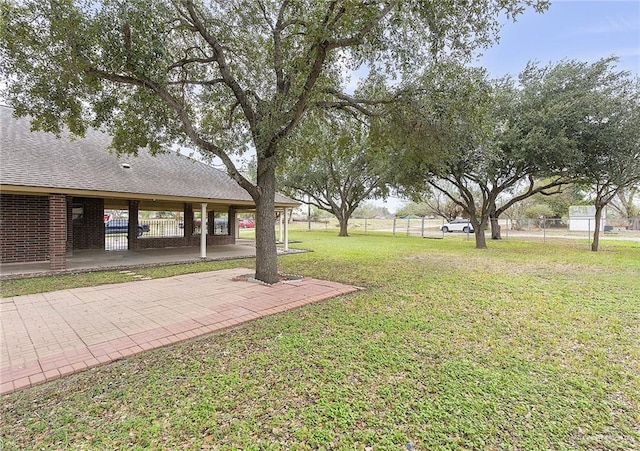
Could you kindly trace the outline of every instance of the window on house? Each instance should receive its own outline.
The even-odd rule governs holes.
[[[223,213],[214,213],[214,217],[213,232],[214,235],[229,235],[229,216],[227,212]]]
[[[74,203],[72,206],[72,220],[74,224],[83,224],[84,222],[84,205],[82,204]]]

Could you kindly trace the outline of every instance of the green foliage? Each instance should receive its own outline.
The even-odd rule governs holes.
[[[532,218],[540,216],[531,216],[526,212],[532,207],[539,209],[544,209],[544,215],[548,218],[568,218],[569,206],[576,205],[583,205],[589,203],[585,197],[583,189],[580,185],[574,184],[569,184],[560,188],[552,190],[548,194],[537,193],[520,202],[517,207],[513,206],[512,216],[516,216],[520,213],[522,217],[530,217]]]
[[[541,134],[543,129],[550,146],[554,143],[562,157],[562,163],[569,166],[573,177],[582,183],[589,185],[611,182],[623,182],[629,179],[635,183],[640,176],[637,161],[640,153],[636,130],[640,127],[640,99],[639,80],[630,78],[628,73],[615,71],[616,58],[610,57],[591,64],[574,61],[564,61],[557,64],[541,67],[531,64],[520,74],[520,81],[525,86],[524,97],[528,103],[527,114],[523,119],[533,131]]]
[[[282,192],[302,202],[307,201],[318,208],[331,213],[337,217],[341,226],[340,235],[346,235],[347,222],[361,202],[366,199],[381,197],[387,194],[387,182],[390,176],[387,161],[390,154],[384,134],[376,130],[378,118],[371,118],[367,123],[346,113],[336,112],[321,114],[317,112],[308,116],[288,140],[285,151],[290,157],[279,166],[279,187]]]
[[[247,161],[242,170],[243,175],[246,179],[251,181],[253,183],[257,183],[257,158],[254,156]]]
[[[432,216],[437,216],[447,220],[455,219],[464,215],[464,208],[455,202],[438,190],[435,190],[424,193],[421,202],[410,202],[404,205],[397,213],[400,216],[411,215],[423,217]]]
[[[390,216],[390,213],[386,207],[377,206],[370,202],[362,202],[354,211],[352,216],[355,218],[363,218],[385,217]]]
[[[260,262],[257,276],[270,283],[277,280],[275,237],[273,233],[276,161],[281,143],[290,135],[309,109],[338,108],[357,114],[373,99],[357,99],[344,92],[342,83],[348,71],[367,63],[376,71],[389,75],[409,73],[443,52],[463,59],[478,46],[488,45],[495,38],[501,13],[513,19],[528,4],[542,11],[549,3],[544,0],[483,0],[468,4],[426,2],[422,0],[373,2],[349,1],[342,2],[270,0],[266,1],[230,0],[221,2],[144,0],[61,1],[27,0],[1,3],[0,68],[6,98],[19,116],[31,115],[33,128],[60,133],[65,125],[72,135],[82,135],[87,127],[104,128],[114,137],[111,146],[117,152],[134,153],[144,147],[155,153],[174,143],[194,146],[208,158],[220,157],[231,177],[251,195],[257,206],[257,257]],[[251,146],[258,152],[256,184],[242,175],[231,156],[243,154]]]
[[[494,132],[500,128],[501,117],[496,115],[503,90],[492,88],[484,70],[464,67],[453,61],[424,72],[420,78],[405,88],[406,101],[397,109],[395,118],[400,138],[398,142],[399,150],[395,160],[398,177],[397,183],[412,197],[426,199],[426,194],[441,193],[446,199],[434,207],[442,216],[448,201],[459,206],[470,219],[476,231],[476,245],[481,248],[486,247],[483,231],[488,221],[489,212],[499,194],[519,181],[523,173],[514,169],[520,165],[511,149],[499,145],[494,138]]]
[[[433,215],[437,214],[429,204],[424,202],[419,203],[415,202],[410,202],[404,204],[396,213],[396,215],[401,216],[413,216],[424,217]]]
[[[342,67],[356,68],[365,63],[410,71],[443,50],[467,56],[478,46],[488,45],[495,37],[500,12],[514,18],[529,3],[542,11],[547,2],[523,1],[494,2],[486,0],[462,7],[452,4],[447,7],[420,1],[376,3],[346,2],[342,5],[309,0],[292,2],[232,0],[215,4],[153,0],[115,1],[64,1],[32,0],[2,3],[2,61],[0,69],[7,84],[5,95],[19,115],[31,114],[36,128],[60,133],[64,123],[72,133],[82,135],[87,126],[106,126],[114,137],[113,147],[120,152],[133,152],[146,145],[157,151],[161,144],[188,141],[206,153],[242,153],[247,142],[262,150],[286,136],[314,102],[340,100]]]
[[[400,449],[411,443],[415,449],[637,449],[640,445],[637,427],[640,379],[637,329],[640,310],[640,263],[637,243],[609,243],[604,253],[589,253],[574,242],[500,242],[480,254],[466,241],[355,235],[347,241],[326,233],[301,233],[292,236],[313,252],[282,257],[282,270],[366,287],[360,292],[277,315],[219,333],[138,355],[4,397],[0,405],[2,449],[80,448],[101,449],[321,449]]]
[[[527,207],[524,211],[524,217],[534,219],[545,218],[549,218],[553,217],[554,213],[550,206],[544,203],[533,203]]]
[[[614,58],[607,58],[591,65],[572,61],[541,67],[531,63],[520,75],[518,86],[510,77],[489,83],[482,73],[453,65],[450,69],[426,73],[408,92],[424,94],[420,96],[412,95],[407,111],[415,120],[401,119],[410,126],[403,131],[408,137],[402,144],[404,148],[398,158],[403,168],[401,182],[410,191],[419,192],[428,186],[441,192],[468,214],[476,230],[482,230],[490,218],[493,238],[500,238],[497,218],[514,204],[537,194],[548,196],[570,182],[594,187],[597,209],[607,204],[619,190],[640,180],[640,143],[637,132],[640,127],[640,99],[639,82],[613,70]],[[538,207],[548,214],[565,215],[566,206],[557,198]],[[476,233],[477,247],[484,247],[484,236]]]
[[[559,142],[566,155],[561,158],[573,180],[593,190],[596,210],[596,225],[594,233],[593,250],[598,250],[599,216],[602,210],[620,191],[635,185],[640,181],[640,138],[637,132],[640,128],[640,79],[630,77],[628,73],[615,70],[616,58],[610,57],[591,64],[574,61],[566,61],[541,68],[530,64],[521,75],[521,82],[528,87],[528,99],[533,102],[527,120],[532,129],[545,131],[553,142]]]
[[[311,206],[311,217],[312,221],[323,222],[329,221],[329,219],[333,217],[330,213],[315,206]]]
[[[479,160],[469,158],[470,153],[478,150],[488,135],[487,120],[490,116],[490,93],[485,71],[481,69],[467,68],[454,61],[445,61],[424,71],[419,77],[408,82],[401,91],[400,100],[392,110],[394,140],[398,151],[397,160],[399,178],[396,183],[410,195],[416,192],[420,194],[425,190],[425,180],[430,175],[447,177],[455,166],[474,165]]]

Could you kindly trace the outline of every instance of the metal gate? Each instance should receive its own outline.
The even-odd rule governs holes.
[[[109,251],[124,250],[128,250],[128,219],[110,219],[105,222],[105,250]]]

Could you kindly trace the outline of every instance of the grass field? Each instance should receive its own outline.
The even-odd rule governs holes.
[[[473,242],[463,239],[433,240],[407,237],[357,236],[339,238],[332,233],[293,233],[291,237],[313,252],[280,258],[280,270],[364,286],[365,291],[264,319],[221,333],[143,354],[1,398],[0,433],[3,449],[47,448],[118,449],[406,449],[409,444],[415,449],[640,449],[640,243],[604,242],[601,253],[588,252],[583,243],[559,240],[546,244],[522,241],[492,242],[489,250],[475,251]],[[136,271],[156,277],[195,270],[217,269],[219,262]],[[247,266],[252,261],[224,262],[224,266]]]

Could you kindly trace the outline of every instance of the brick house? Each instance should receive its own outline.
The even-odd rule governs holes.
[[[105,249],[104,210],[127,210],[128,218],[127,249],[134,250],[151,248],[188,247],[235,243],[237,231],[236,213],[255,210],[255,204],[249,195],[223,172],[211,166],[171,151],[153,157],[142,149],[138,154],[117,156],[107,151],[110,136],[95,130],[89,130],[84,138],[72,140],[66,133],[60,139],[50,133],[31,131],[29,118],[16,119],[11,108],[0,106],[0,264],[49,261],[51,271],[66,269],[66,257],[77,249]],[[180,236],[140,238],[136,234],[139,212],[146,211],[171,211],[183,213]],[[224,234],[214,232],[214,216],[225,213],[228,223]],[[277,194],[276,209],[285,210],[296,207],[298,203]],[[207,229],[203,235],[198,231],[194,213],[207,218]]]

